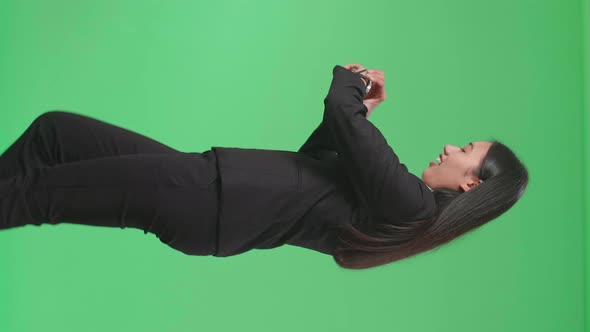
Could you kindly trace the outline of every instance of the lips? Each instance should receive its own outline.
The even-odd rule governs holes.
[[[439,154],[439,156],[436,160],[436,162],[433,161],[428,165],[433,166],[439,166],[443,161],[442,154]]]

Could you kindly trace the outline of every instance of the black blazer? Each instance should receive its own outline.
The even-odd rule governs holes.
[[[333,76],[329,91],[324,100],[323,120],[298,151],[271,150],[213,146],[217,159],[217,164],[221,181],[218,247],[214,256],[230,256],[252,249],[269,249],[285,244],[291,244],[330,254],[337,242],[337,226],[344,224],[379,223],[395,224],[399,220],[410,221],[434,215],[435,203],[433,194],[421,179],[408,171],[407,167],[402,163],[379,130],[366,118],[367,108],[362,102],[365,94],[365,85],[359,75],[337,64],[332,71]]]

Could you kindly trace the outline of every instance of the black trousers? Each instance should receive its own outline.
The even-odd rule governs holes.
[[[49,111],[38,116],[25,131],[0,157],[0,230],[30,225],[68,223],[123,228],[130,227],[154,234],[165,244],[188,255],[211,255],[216,251],[219,192],[219,180],[214,152],[210,150],[203,152],[181,152],[140,134],[87,116],[67,111]]]

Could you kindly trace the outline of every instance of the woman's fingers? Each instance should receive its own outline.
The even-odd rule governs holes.
[[[348,64],[343,67],[347,69],[348,70],[350,70],[355,72],[366,69],[365,68],[365,67],[360,64],[354,63],[350,64]]]
[[[384,85],[384,81],[385,82],[383,77],[374,75],[366,75],[370,80],[381,85]]]
[[[384,72],[378,69],[371,69],[365,70],[366,68],[360,64],[356,63],[344,65],[343,67],[347,69],[356,73],[363,70],[363,72],[358,74],[363,77],[366,82],[367,79],[372,81],[372,87],[366,95],[364,96],[363,103],[368,106],[369,112],[386,99],[385,82],[385,76]]]
[[[384,79],[384,72],[377,69],[370,69],[362,73],[368,76],[375,77],[380,77],[378,78]]]
[[[381,84],[379,85],[384,85],[385,78],[383,73],[384,72],[371,69],[363,73],[363,74],[371,80],[375,82]]]
[[[362,75],[370,79],[375,79],[380,78],[383,82],[384,80],[384,72],[380,70],[376,69],[372,69],[365,70],[366,68],[362,65],[357,63],[351,63],[353,64],[348,64],[343,67],[347,69],[348,70],[355,72],[366,70],[359,74]]]
[[[386,99],[385,83],[384,72],[376,69],[371,69],[363,73],[367,77],[373,82],[373,86],[366,97],[366,99],[375,101],[380,102]]]

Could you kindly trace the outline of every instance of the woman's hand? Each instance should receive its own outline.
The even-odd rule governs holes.
[[[359,64],[347,64],[349,65],[345,65],[344,68],[353,72],[358,72],[362,70],[365,70],[365,67]],[[364,79],[362,80],[365,82],[365,86],[369,83]],[[362,77],[362,74],[358,74],[361,75]]]
[[[380,70],[376,69],[370,69],[362,73],[363,74],[370,79],[373,83],[371,88],[363,100],[363,104],[367,107],[368,111],[367,118],[373,110],[386,99],[385,81],[384,72]]]
[[[368,118],[374,109],[382,102],[386,99],[385,80],[383,71],[376,69],[369,69],[358,75],[364,76],[371,80],[373,83],[371,88],[365,96],[363,100],[363,104],[367,107],[368,111],[366,117]],[[354,72],[357,72],[366,68],[362,65],[353,63],[343,67]]]

